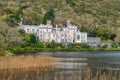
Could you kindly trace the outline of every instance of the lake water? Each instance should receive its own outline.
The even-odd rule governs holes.
[[[12,80],[120,80],[120,52],[54,52],[56,53],[50,52],[37,52],[39,53],[34,53],[31,55],[38,56],[48,56],[56,58],[58,58],[60,61],[56,63],[55,70],[47,73],[45,74],[39,75],[38,71],[31,71],[27,72],[21,71],[23,72],[16,74],[18,73],[13,73],[13,71],[11,71],[13,75],[9,75],[8,71],[7,71],[3,74],[4,73],[0,73],[0,80],[10,80],[9,77],[12,77]],[[1,78],[4,77],[5,77],[5,79]],[[7,76],[4,76],[5,75]]]
[[[56,66],[56,70],[54,74],[55,76],[56,74],[57,78],[57,80],[61,80],[58,77],[63,76],[64,76],[63,79],[64,80],[76,80],[73,77],[75,76],[72,76],[78,74],[82,69],[83,71],[81,72],[85,72],[84,70],[88,69],[89,67],[92,71],[93,72],[97,72],[95,71],[100,70],[104,72],[112,71],[113,73],[116,72],[115,76],[116,74],[118,78],[115,80],[120,80],[120,52],[58,52],[54,53],[50,52],[40,52],[42,53],[38,53],[35,55],[40,55],[51,56],[57,58],[61,60],[61,62],[58,62]]]
[[[53,53],[49,52],[51,53],[45,52],[41,52],[43,53],[38,53],[35,55],[40,55],[51,56],[57,58],[61,60],[60,64],[59,62],[56,68],[58,69],[69,70],[67,71],[72,70],[74,70],[72,71],[86,68],[105,69],[108,70],[120,70],[120,52],[61,52]]]

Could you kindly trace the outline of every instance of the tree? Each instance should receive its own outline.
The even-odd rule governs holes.
[[[90,46],[85,43],[83,43],[79,46],[82,48],[90,48]]]
[[[18,29],[15,29],[17,28],[7,26],[7,24],[3,22],[1,22],[0,25],[0,33],[2,37],[3,35],[3,38],[0,38],[4,40],[7,47],[15,45],[16,46],[18,44],[23,42],[23,38],[19,32],[18,33]]]
[[[53,39],[50,44],[50,48],[55,48],[56,47],[56,43]]]
[[[6,21],[9,26],[14,27],[18,26],[19,21],[20,23],[20,18],[22,17],[23,13],[22,12],[23,8],[21,7],[20,6],[17,10],[17,8],[9,7],[4,10],[7,15],[7,16],[4,20]]]
[[[29,8],[23,11],[23,22],[24,24],[33,25],[38,25],[42,22],[42,18],[40,14],[37,12]]]
[[[37,47],[39,48],[43,48],[44,46],[42,42],[40,41],[37,42]]]
[[[43,18],[43,22],[41,23],[46,24],[47,20],[51,20],[52,24],[54,20],[54,18],[55,18],[53,9],[49,10],[51,11],[46,12],[46,13]]]
[[[120,33],[118,33],[116,39],[115,37],[115,42],[118,43],[120,43]]]
[[[98,27],[96,30],[97,35],[101,37],[103,37],[105,33],[105,28],[103,27]]]
[[[80,32],[86,32],[87,30],[83,27],[81,27]]]
[[[4,38],[1,34],[0,37],[0,55],[3,55],[5,52],[6,46]]]
[[[24,30],[20,29],[19,32],[21,35],[25,36],[25,34],[26,34]]]
[[[37,37],[33,34],[31,34],[30,37],[30,43],[35,44],[37,43]]]
[[[6,26],[8,25],[4,22],[0,21],[0,51],[1,55],[5,55],[7,49],[13,46],[18,46],[18,44],[20,44],[24,43],[23,38],[19,32],[18,33],[18,29],[15,29],[17,28]]]

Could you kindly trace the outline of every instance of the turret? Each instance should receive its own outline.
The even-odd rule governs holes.
[[[70,20],[67,20],[67,27],[71,26]]]
[[[21,18],[19,25],[20,26],[24,25],[23,24],[23,18]]]
[[[58,25],[56,25],[56,28],[58,28]]]

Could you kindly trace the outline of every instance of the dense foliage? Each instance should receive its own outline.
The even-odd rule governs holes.
[[[118,41],[116,42],[120,41],[119,38],[114,39],[116,38],[114,37],[119,37],[116,32],[116,29],[118,29],[120,25],[120,1],[118,0],[79,0],[1,0],[0,3],[0,19],[5,20],[9,26],[17,26],[20,21],[21,16],[23,19],[23,23],[26,24],[38,25],[41,23],[46,23],[46,20],[52,20],[52,24],[57,24],[60,26],[64,26],[67,19],[70,19],[72,22],[73,23],[79,26],[79,29],[81,29],[81,31],[86,31],[89,33],[93,33],[102,38],[102,39],[109,40],[107,39]]]
[[[21,19],[22,18],[23,18],[23,22],[24,24],[35,25],[40,25],[38,24],[43,23],[45,24],[47,20],[51,20],[53,25],[57,23],[60,27],[64,27],[66,24],[66,20],[69,19],[73,24],[78,25],[79,29],[82,31],[87,31],[88,33],[92,33],[99,37],[101,37],[103,41],[107,41],[120,43],[120,1],[118,0],[0,0],[0,29],[0,51],[4,52],[3,51],[3,48],[6,49],[6,47],[13,46],[17,44],[21,44],[23,45],[19,45],[23,47],[27,45],[27,46],[42,47],[47,47],[49,46],[53,48],[56,45],[53,40],[51,44],[46,43],[46,45],[36,40],[38,39],[33,35],[29,35],[21,31],[17,32],[17,29],[14,29],[18,26]],[[17,39],[11,38],[14,36],[22,36],[18,38]],[[85,47],[89,47],[86,45],[82,46]],[[61,43],[61,47],[65,47],[62,45]]]
[[[23,38],[23,37],[19,32],[17,28],[11,27],[10,27],[5,23],[1,21],[0,26],[0,54],[6,53],[6,51],[9,47],[16,46],[16,47],[24,43]]]

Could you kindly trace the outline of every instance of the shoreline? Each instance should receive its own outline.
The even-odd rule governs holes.
[[[60,48],[62,49],[52,48],[30,48],[32,49],[18,48],[20,49],[12,50],[11,52],[17,55],[23,55],[25,53],[31,53],[44,52],[97,52],[106,51],[104,52],[109,51],[120,51],[120,48],[115,48],[101,49],[92,48],[86,49],[83,48],[79,49],[73,49],[75,48],[71,49],[63,48],[64,49]]]

